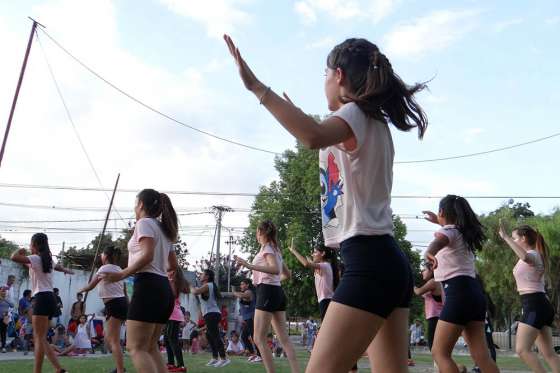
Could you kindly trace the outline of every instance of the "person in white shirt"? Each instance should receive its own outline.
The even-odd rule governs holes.
[[[22,248],[15,251],[11,256],[11,260],[17,263],[23,264],[29,268],[30,277],[34,299],[32,322],[34,345],[34,373],[41,373],[45,354],[58,373],[67,371],[61,367],[61,366],[46,337],[49,326],[49,318],[52,318],[56,313],[57,308],[56,299],[53,292],[53,269],[68,274],[73,274],[73,271],[64,267],[59,264],[53,264],[52,256],[49,247],[47,234],[42,233],[37,233],[32,236],[30,244],[31,255],[27,255],[26,250]]]
[[[88,292],[98,286],[98,293],[104,304],[107,323],[105,338],[109,345],[116,365],[116,373],[124,373],[123,355],[120,343],[120,329],[122,324],[126,321],[128,308],[128,299],[126,293],[126,288],[123,281],[114,282],[110,282],[105,279],[105,274],[110,273],[120,273],[123,269],[117,265],[121,254],[120,249],[113,246],[108,246],[103,249],[101,256],[102,267],[100,267],[90,283],[80,290],[79,293],[83,293]]]
[[[232,331],[230,335],[230,337],[226,351],[227,353],[231,355],[241,356],[245,353],[245,348],[242,342],[240,341],[239,336],[236,331]]]
[[[423,138],[428,122],[422,109],[415,99],[415,94],[427,86],[422,83],[407,86],[395,72],[389,60],[376,45],[365,39],[355,38],[348,39],[334,47],[327,57],[324,86],[328,107],[334,113],[320,123],[293,104],[286,94],[282,97],[276,94],[256,77],[229,36],[225,35],[224,39],[235,62],[244,85],[277,120],[288,131],[305,147],[319,150],[323,235],[326,247],[339,248],[346,269],[331,301],[307,368],[306,373],[347,372],[366,349],[373,370],[380,372],[404,372],[407,368],[407,331],[410,303],[412,297],[413,277],[408,259],[394,239],[391,204],[394,150],[389,123],[404,132],[417,128],[419,138]],[[352,340],[341,345],[349,329],[354,333]]]
[[[144,189],[137,196],[135,209],[136,221],[133,234],[128,244],[128,267],[119,273],[105,273],[105,278],[111,282],[119,282],[130,276],[134,275],[134,282],[133,293],[128,310],[127,319],[127,346],[137,373],[167,373],[167,368],[158,349],[157,345],[163,329],[173,311],[175,298],[166,272],[178,270],[177,258],[173,246],[178,236],[178,221],[176,213],[168,196],[153,189]]]

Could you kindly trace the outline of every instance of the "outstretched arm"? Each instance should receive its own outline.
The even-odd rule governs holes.
[[[304,267],[309,268],[314,270],[320,268],[319,264],[313,262],[309,260],[298,252],[293,243],[293,239],[292,238],[292,243],[289,249],[289,250]]]
[[[414,293],[417,295],[422,295],[428,292],[435,290],[436,284],[435,280],[434,279],[430,279],[430,280],[420,287],[414,287]]]
[[[510,235],[506,233],[506,230],[503,222],[500,218],[499,223],[499,232],[498,232],[500,236],[514,252],[518,257],[520,259],[524,261],[529,264],[534,264],[532,257],[527,255],[527,251],[513,240],[513,239]]]
[[[240,76],[246,88],[253,93],[285,129],[289,132],[308,148],[316,149],[328,146],[346,142],[352,143],[355,137],[349,125],[344,121],[337,117],[331,117],[319,124],[314,119],[292,104],[288,97],[284,94],[285,100],[277,95],[261,82],[257,78],[241,55],[233,41],[228,35],[224,35],[224,39],[232,56],[236,62],[238,67]]]

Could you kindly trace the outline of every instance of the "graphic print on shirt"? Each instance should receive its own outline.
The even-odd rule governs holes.
[[[329,152],[327,160],[327,168],[320,167],[321,197],[321,204],[323,227],[332,226],[338,226],[338,220],[334,209],[342,205],[341,197],[343,193],[343,181],[341,177],[339,168],[337,164],[333,153]]]

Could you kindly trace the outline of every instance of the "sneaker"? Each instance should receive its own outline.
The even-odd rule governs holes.
[[[167,369],[170,370],[175,368],[177,367],[173,364],[168,364],[170,363],[166,364]]]
[[[257,355],[252,355],[248,357],[247,361],[249,362],[253,362],[253,361],[256,356]]]
[[[7,352],[6,348],[2,348],[2,353],[7,353]]]
[[[256,355],[251,361],[253,363],[258,363],[262,362],[262,358],[260,356]]]
[[[415,366],[415,364],[414,360],[410,359],[408,359],[408,366]]]
[[[176,367],[169,369],[169,372],[187,372],[187,371],[186,367],[182,366],[184,367]]]
[[[212,367],[218,364],[219,362],[219,360],[215,359],[213,359],[209,361],[206,365],[207,366],[212,366]]]
[[[223,360],[219,360],[219,362],[218,363],[214,365],[214,367],[219,368],[223,367],[230,364],[231,362],[231,360],[229,359],[225,359]]]

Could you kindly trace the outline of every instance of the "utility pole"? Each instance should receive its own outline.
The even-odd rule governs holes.
[[[234,239],[230,232],[229,240],[225,242],[225,243],[229,245],[228,264],[228,268],[227,287],[227,291],[231,291],[231,260],[232,248],[232,244],[237,243],[237,240],[234,240]]]
[[[219,287],[220,271],[220,249],[221,227],[222,223],[223,213],[232,211],[231,207],[223,206],[213,206],[212,209],[215,215],[217,223],[216,245],[215,268],[214,273],[215,271],[215,282]]]
[[[0,167],[3,158],[12,121],[15,111],[20,90],[23,80],[26,69],[28,58],[31,50],[33,38],[35,34],[37,26],[45,27],[33,19],[29,17],[33,22],[27,46],[17,85],[9,115],[9,116],[2,144],[0,151]]]

